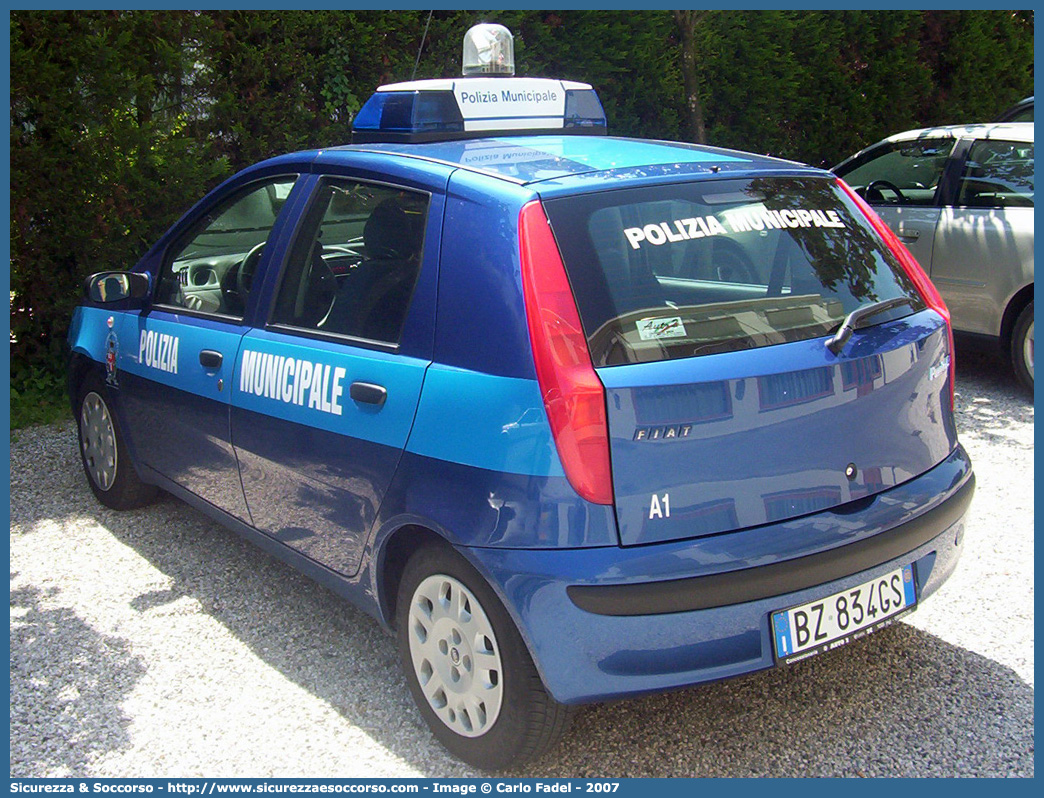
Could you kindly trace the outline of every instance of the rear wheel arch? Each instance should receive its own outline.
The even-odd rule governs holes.
[[[1000,343],[1003,351],[1009,352],[1015,325],[1023,308],[1034,300],[1034,283],[1030,283],[1017,291],[1005,309],[1002,321],[1000,335]]]
[[[515,610],[506,599],[501,589],[487,575],[483,567],[454,546],[445,535],[435,531],[430,527],[415,522],[403,525],[389,533],[385,539],[379,542],[375,583],[380,617],[389,629],[394,629],[397,612],[398,594],[407,563],[414,553],[426,547],[442,547],[462,558],[479,574],[504,607],[519,633],[543,680],[542,667],[534,655],[534,644]]]
[[[412,554],[427,545],[450,545],[445,538],[429,528],[418,524],[406,524],[391,532],[380,546],[376,579],[379,607],[382,619],[390,627],[394,627],[397,597],[401,580],[407,563]]]

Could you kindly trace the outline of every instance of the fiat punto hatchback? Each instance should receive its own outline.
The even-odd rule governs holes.
[[[587,85],[551,80],[481,77],[383,86],[358,114],[353,145],[281,156],[242,171],[196,204],[131,270],[93,275],[71,326],[70,384],[86,477],[102,504],[130,509],[167,490],[328,586],[395,630],[409,687],[427,724],[452,753],[482,768],[498,768],[539,755],[563,733],[572,704],[677,688],[793,662],[867,635],[918,607],[955,569],[975,477],[954,425],[952,345],[947,310],[916,262],[864,202],[829,172],[741,152],[608,137],[598,96]]]

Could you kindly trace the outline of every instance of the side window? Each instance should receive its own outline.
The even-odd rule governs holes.
[[[292,248],[276,301],[272,322],[297,328],[388,343],[398,343],[420,267],[429,197],[423,193],[341,179],[328,179],[321,184],[301,232]]]
[[[984,140],[977,142],[972,146],[961,177],[957,205],[979,208],[1034,207],[1034,150],[1033,143]]]
[[[161,271],[156,299],[157,303],[209,313],[238,317],[243,315],[253,280],[253,275],[268,237],[282,207],[289,196],[295,181],[294,177],[282,177],[253,185],[224,202],[200,219],[182,239],[172,247],[173,255],[166,260]]]
[[[841,173],[842,178],[872,204],[926,206],[934,204],[935,195],[949,156],[955,144],[953,139],[937,139],[892,143],[867,155],[868,159]]]

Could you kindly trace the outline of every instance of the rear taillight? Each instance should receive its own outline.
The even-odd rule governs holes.
[[[609,505],[613,503],[608,430],[604,388],[593,368],[576,304],[556,242],[541,204],[535,200],[522,208],[519,219],[520,256],[524,299],[537,379],[558,452],[566,477],[580,496],[590,502]]]
[[[925,303],[943,317],[947,326],[951,409],[954,404],[955,372],[955,350],[950,313],[938,291],[916,259],[875,211],[850,187],[842,180],[838,178],[837,183],[861,210],[898,260],[906,273],[915,285]]]

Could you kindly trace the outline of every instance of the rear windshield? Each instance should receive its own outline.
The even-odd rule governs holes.
[[[679,358],[753,348],[823,336],[836,331],[848,314],[861,306],[899,297],[913,298],[915,308],[924,307],[914,285],[856,207],[832,179],[779,177],[707,181],[596,193],[549,200],[544,202],[574,291],[594,364],[601,366]],[[873,317],[875,324],[912,313],[911,305],[904,305]]]

